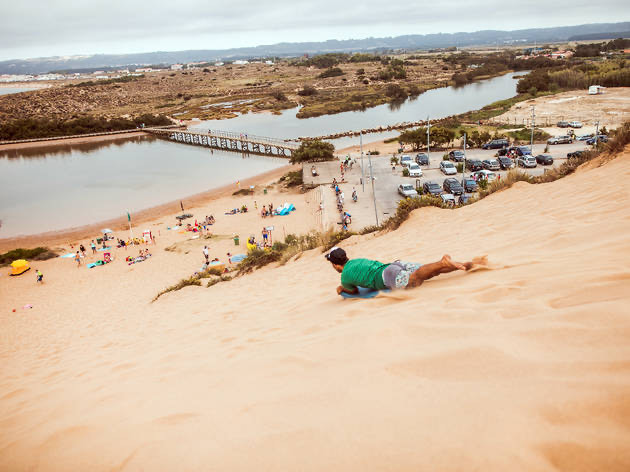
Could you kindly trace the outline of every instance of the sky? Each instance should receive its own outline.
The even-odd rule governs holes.
[[[630,3],[626,0],[573,0],[569,2],[554,2],[547,0],[434,0],[430,1],[406,0],[346,0],[228,0],[152,0],[145,2],[130,0],[0,0],[0,60],[56,56],[128,53],[196,49],[221,49],[288,42],[295,42],[437,33],[469,32],[487,29],[507,30],[575,25],[587,23],[630,21]]]

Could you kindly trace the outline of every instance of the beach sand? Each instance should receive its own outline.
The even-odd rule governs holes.
[[[164,229],[171,217],[154,224],[161,232],[152,259],[129,267],[121,262],[119,249],[115,263],[90,270],[76,268],[73,260],[59,259],[33,264],[45,273],[45,285],[36,286],[32,271],[18,278],[0,275],[0,367],[0,470],[21,471],[164,471],[339,470],[630,471],[630,238],[629,195],[630,152],[603,165],[594,164],[554,183],[542,185],[520,184],[456,211],[430,208],[415,211],[397,231],[380,235],[356,236],[342,243],[351,257],[430,262],[449,252],[457,261],[488,253],[490,265],[471,273],[451,273],[426,282],[421,288],[365,300],[343,300],[334,293],[340,278],[316,249],[281,267],[270,267],[213,287],[188,287],[150,302],[159,290],[190,274],[202,257],[199,243]],[[297,233],[315,226],[314,195],[306,193],[293,215],[267,222]],[[216,200],[217,235],[263,226],[255,214],[224,216],[218,210],[234,200]],[[211,255],[222,258],[231,240],[210,241]],[[166,244],[177,243],[175,251],[163,251]]]

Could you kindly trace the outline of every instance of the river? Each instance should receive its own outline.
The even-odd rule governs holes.
[[[150,138],[131,138],[114,141],[0,152],[0,238],[32,234],[84,225],[124,215],[127,208],[133,212],[202,192],[254,176],[286,164],[287,160],[260,156],[243,157],[236,153],[217,151],[211,154],[209,149]],[[298,109],[286,110],[280,115],[265,113],[244,115],[228,120],[202,122],[190,128],[199,130],[216,129],[280,138],[295,138],[301,136],[315,136],[424,119],[428,116],[435,119],[480,108],[492,102],[514,96],[516,92],[516,82],[510,73],[502,76],[457,88],[449,87],[431,90],[398,106],[383,105],[362,111],[349,112],[306,119],[296,119]],[[333,141],[337,148],[359,143],[357,138],[344,138]],[[391,132],[364,136],[364,142],[374,141],[398,134]]]

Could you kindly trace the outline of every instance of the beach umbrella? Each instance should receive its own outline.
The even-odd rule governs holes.
[[[105,234],[113,233],[113,231],[111,229],[107,228],[101,230],[102,233]]]

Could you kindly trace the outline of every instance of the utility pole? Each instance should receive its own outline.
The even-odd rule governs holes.
[[[427,154],[429,161],[429,166],[430,164],[430,123],[429,116],[427,116]]]
[[[594,138],[593,145],[594,149],[596,148],[599,140],[598,137],[598,133],[599,121],[596,121],[596,126]]]
[[[379,224],[378,220],[378,216],[376,204],[376,199],[375,195],[374,182],[373,169],[371,159],[371,154],[368,154],[370,173],[371,184],[372,186],[373,200],[375,215],[376,222],[376,226],[380,225]]]
[[[362,138],[362,129],[360,132],[360,145],[361,163],[362,177],[361,182],[362,180],[362,185],[363,193],[365,190],[365,179],[364,170],[363,157]]]
[[[533,156],[533,143],[534,137],[535,117],[535,105],[533,105],[531,106],[532,110],[532,120],[531,133],[530,150]]]
[[[463,145],[464,159],[462,171],[462,184],[463,192],[462,196],[465,195],[465,176],[466,156],[466,143],[467,135],[468,134],[464,133],[463,138]]]

